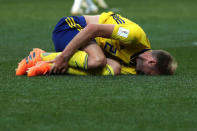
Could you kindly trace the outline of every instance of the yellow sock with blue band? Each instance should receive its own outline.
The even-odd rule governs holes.
[[[69,63],[69,67],[67,71],[67,74],[78,75],[114,75],[114,73],[113,68],[109,65],[107,63],[105,67],[93,70],[87,70],[88,66],[88,54],[86,52],[82,51],[77,51],[70,59],[68,65]],[[54,53],[42,53],[41,55],[42,61],[47,61],[54,60],[57,56],[61,54],[61,52],[56,52]]]
[[[68,65],[69,63],[70,68],[71,67],[79,68],[87,70],[88,66],[88,54],[86,52],[82,51],[77,51],[70,59]],[[43,61],[47,61],[54,60],[57,56],[61,54],[61,52],[58,52],[54,53],[43,53],[42,52],[41,57]]]
[[[61,52],[52,53],[46,52],[47,53],[42,53],[41,55],[42,61],[47,61],[54,60],[57,56],[61,54]]]

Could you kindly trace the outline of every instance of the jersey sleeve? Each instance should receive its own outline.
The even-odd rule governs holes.
[[[118,40],[123,43],[125,44],[138,43],[141,39],[144,34],[145,36],[145,32],[141,29],[141,27],[136,24],[116,24],[112,33],[111,38]]]

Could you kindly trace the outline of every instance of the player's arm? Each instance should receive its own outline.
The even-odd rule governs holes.
[[[141,39],[144,34],[145,36],[145,34],[141,27],[140,27],[136,24],[128,24],[130,25],[124,24],[115,25],[109,24],[88,24],[83,30],[77,34],[64,50],[62,54],[62,56],[64,59],[64,60],[68,61],[69,59],[74,53],[77,50],[82,47],[85,47],[88,43],[90,41],[96,37],[112,38],[113,39],[120,40],[122,43],[127,44],[138,43]]]
[[[68,62],[70,58],[78,49],[86,46],[89,42],[90,41],[96,37],[101,37],[110,38],[112,33],[114,29],[114,25],[108,24],[110,25],[104,24],[89,24],[73,38],[63,51],[62,54],[57,57],[53,62],[54,62],[54,66],[50,72],[57,73],[63,70],[63,71],[67,69],[68,65]]]
[[[96,37],[101,37],[110,38],[114,28],[114,25],[94,24],[90,24],[88,25],[80,32],[75,36],[64,50],[62,53],[62,58],[63,56],[64,60],[68,61],[69,59],[76,51],[77,50],[82,47],[85,47],[88,43],[88,42],[92,40]]]

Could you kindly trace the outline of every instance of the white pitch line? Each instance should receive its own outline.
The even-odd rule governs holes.
[[[197,46],[197,42],[193,42],[193,45]]]

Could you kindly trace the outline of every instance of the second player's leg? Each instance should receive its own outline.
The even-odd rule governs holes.
[[[119,75],[121,72],[121,65],[116,61],[112,59],[108,58],[107,59],[107,63],[110,67],[111,65],[112,70],[113,68],[114,74],[115,75]]]
[[[90,43],[89,41],[89,45],[82,49],[88,54],[88,69],[92,69],[101,67],[105,67],[107,62],[107,60],[102,50],[97,44],[95,41],[91,41]]]
[[[85,70],[89,69],[93,69],[101,67],[105,67],[107,62],[106,58],[102,50],[96,43],[96,42],[93,41],[89,43],[89,45],[84,48],[81,49],[84,51],[78,51],[74,54],[73,55],[69,60],[69,66],[77,68],[85,69]],[[47,53],[41,54],[42,59],[43,61],[47,61],[54,60],[57,56],[61,54],[62,53],[59,52],[55,53]]]

